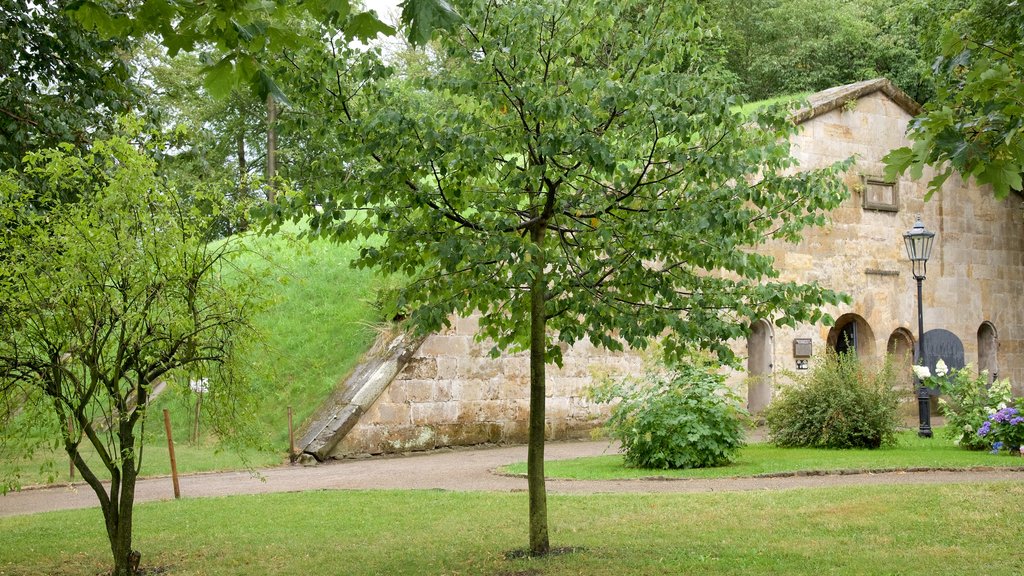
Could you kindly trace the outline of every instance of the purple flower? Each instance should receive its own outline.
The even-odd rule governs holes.
[[[1020,424],[1024,421],[1024,417],[1017,416],[1010,420],[1009,424],[1013,426],[1019,425]]]
[[[991,421],[985,421],[978,430],[977,433],[978,436],[983,437],[988,434],[991,430]]]
[[[990,453],[994,455],[998,454],[1000,450],[1003,446],[1003,442],[999,441],[998,441],[993,444],[993,449]]]

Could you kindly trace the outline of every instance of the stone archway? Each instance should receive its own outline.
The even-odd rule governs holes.
[[[998,356],[998,336],[995,327],[991,322],[986,321],[981,324],[978,330],[977,336],[978,350],[978,368],[979,374],[987,370],[989,377],[989,383],[993,382],[998,376],[999,371]]]
[[[774,365],[774,352],[772,327],[768,322],[762,319],[752,324],[750,333],[747,340],[747,388],[748,396],[747,409],[752,414],[757,414],[767,407],[771,398],[771,377]]]
[[[892,360],[897,368],[898,380],[898,384],[903,388],[912,390],[914,387],[914,381],[911,368],[914,360],[915,341],[911,332],[904,328],[897,328],[890,336],[887,343],[887,353],[893,357]]]
[[[839,317],[829,332],[827,340],[827,346],[838,353],[853,352],[860,358],[866,358],[873,357],[875,353],[875,341],[873,331],[865,319],[856,313],[848,313]]]

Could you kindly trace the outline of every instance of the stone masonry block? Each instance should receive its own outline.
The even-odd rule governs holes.
[[[418,356],[411,359],[399,375],[398,378],[406,380],[431,380],[437,378],[438,370],[438,360],[434,357]]]
[[[456,317],[454,323],[456,334],[471,336],[475,336],[479,328],[479,315],[474,314],[468,317]]]
[[[417,426],[424,425],[430,425],[444,423],[452,423],[457,420],[459,408],[457,403],[451,402],[426,402],[412,405],[410,415],[412,424]]]
[[[458,359],[454,357],[439,357],[435,359],[437,368],[437,373],[436,377],[441,380],[451,380],[455,378],[457,373]]]
[[[456,371],[456,378],[463,380],[486,380],[500,376],[502,373],[502,366],[500,360],[496,359],[475,357],[459,357]]]
[[[453,381],[451,385],[451,396],[453,400],[462,402],[471,401],[489,401],[497,399],[500,394],[500,388],[499,381],[495,379],[489,380],[476,380],[472,381],[460,380]]]
[[[428,336],[421,345],[416,356],[427,357],[443,357],[447,356],[462,357],[467,355],[470,349],[472,338],[468,336],[456,335],[435,335]]]
[[[372,410],[364,416],[365,422],[387,426],[398,425],[407,425],[411,423],[411,414],[410,405],[405,403],[384,403],[379,402],[374,405]]]

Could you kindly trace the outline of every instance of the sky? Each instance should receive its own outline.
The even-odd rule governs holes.
[[[366,9],[375,10],[380,18],[384,21],[393,25],[397,20],[400,13],[398,7],[400,0],[361,0]]]

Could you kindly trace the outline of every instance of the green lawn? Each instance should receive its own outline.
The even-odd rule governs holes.
[[[919,438],[913,430],[900,433],[898,446],[874,450],[839,450],[788,448],[779,448],[763,443],[754,443],[742,448],[735,463],[725,467],[684,470],[659,470],[628,468],[624,466],[622,456],[618,454],[545,463],[545,475],[550,478],[601,480],[638,478],[656,476],[687,478],[713,478],[747,476],[805,471],[824,471],[857,470],[873,471],[920,468],[948,468],[959,469],[977,467],[1024,467],[1024,459],[1006,455],[992,455],[986,452],[974,452],[960,449],[942,434],[942,429],[937,429],[933,439]],[[522,462],[503,467],[502,472],[517,474],[526,472],[526,464]]]
[[[845,574],[1010,575],[1024,572],[1024,550],[1020,545],[1020,504],[1024,499],[1024,482],[973,485],[891,486],[687,495],[602,495],[549,497],[552,546],[581,548],[574,553],[541,559],[505,559],[505,552],[526,546],[527,495],[523,494],[456,493],[437,491],[383,492],[334,491],[171,501],[139,505],[135,522],[135,546],[143,553],[143,567],[176,576],[347,574],[351,575],[622,575]],[[80,510],[0,519],[0,575],[95,576],[108,566],[106,546],[98,510]]]

